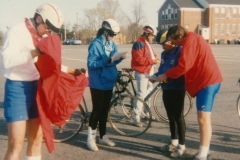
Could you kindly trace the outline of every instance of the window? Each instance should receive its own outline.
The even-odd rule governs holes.
[[[217,18],[218,20],[219,16],[219,8],[218,8],[213,9],[215,10],[215,18]]]
[[[227,18],[231,18],[231,8],[227,8]]]
[[[174,18],[177,19],[177,9],[175,9],[174,16],[175,14]]]
[[[234,34],[235,36],[236,32],[236,24],[232,24],[232,34]]]
[[[164,29],[164,25],[161,25],[161,30]]]
[[[227,24],[226,27],[226,34],[229,35],[231,34],[230,25],[231,24]]]
[[[237,8],[233,8],[232,11],[232,18],[237,18]]]
[[[174,19],[174,10],[175,9],[171,8],[171,19]]]
[[[167,21],[168,17],[168,9],[165,9],[165,18]]]
[[[165,27],[165,29],[168,29],[168,24],[166,24]]]
[[[168,19],[171,19],[171,9],[168,9]]]
[[[163,10],[162,12],[162,20],[164,20],[165,19],[164,12]]]
[[[215,30],[214,34],[217,35],[218,35],[219,30],[218,32],[218,26],[220,25],[216,24],[215,25]]]
[[[225,16],[225,8],[221,8],[221,18],[223,18],[224,20]]]
[[[220,34],[223,35],[225,34],[225,24],[221,24],[220,30]]]

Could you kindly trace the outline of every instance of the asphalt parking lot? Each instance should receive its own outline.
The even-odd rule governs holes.
[[[236,160],[240,159],[240,120],[237,113],[236,106],[236,100],[240,93],[240,88],[236,81],[240,78],[240,45],[211,45],[213,51],[222,73],[224,81],[218,94],[217,95],[212,114],[212,122],[213,132],[211,146],[211,158],[214,160]],[[52,154],[48,153],[45,145],[43,142],[42,160],[80,160],[141,160],[145,159],[170,160],[169,153],[162,153],[156,149],[169,141],[169,129],[168,124],[162,121],[158,122],[153,122],[151,128],[144,134],[138,137],[124,137],[115,132],[109,124],[107,127],[108,135],[116,143],[116,147],[99,146],[99,152],[88,151],[86,146],[87,132],[86,128],[80,132],[78,136],[71,140],[65,143],[56,143],[56,149]],[[73,46],[66,46],[64,45],[62,49],[62,58],[63,64],[75,68],[86,67],[87,51],[87,45]],[[190,116],[186,120],[187,127],[186,136],[186,145],[188,154],[193,154],[197,152],[199,145],[199,137],[198,126],[196,116],[195,102]],[[7,145],[7,126],[3,114],[2,101],[3,103],[4,86],[5,78],[0,74],[0,159],[3,160]],[[130,67],[131,57],[131,45],[119,45],[119,51],[128,51],[127,59],[118,65],[118,69],[125,67]],[[89,94],[89,89],[87,88],[85,92],[85,96],[90,110],[91,110],[91,98]],[[162,50],[160,45],[152,44],[152,47],[159,56]],[[25,159],[24,158],[27,143],[25,141],[21,156],[21,160]],[[185,157],[180,158],[174,158],[177,159],[185,159]]]

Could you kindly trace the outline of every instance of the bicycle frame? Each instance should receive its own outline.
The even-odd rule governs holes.
[[[148,100],[157,90],[161,88],[161,84],[159,82],[159,84],[155,86],[153,90],[144,98],[144,102],[148,101]]]

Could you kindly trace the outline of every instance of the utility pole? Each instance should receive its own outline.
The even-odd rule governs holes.
[[[78,33],[78,12],[76,13],[76,18],[77,18],[77,26],[76,26],[76,31]],[[79,36],[79,35],[78,35]],[[78,37],[79,38],[79,37]]]
[[[66,41],[67,38],[66,37],[66,21],[64,21],[64,27],[65,33],[64,31],[65,35],[65,36],[64,36]]]

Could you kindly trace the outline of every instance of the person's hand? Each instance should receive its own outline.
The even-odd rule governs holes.
[[[158,77],[158,81],[161,83],[165,83],[167,80],[167,76],[164,74],[160,74]]]
[[[160,59],[154,59],[153,62],[153,64],[159,64],[160,63]]]
[[[32,56],[32,58],[39,56],[41,54],[43,54],[43,52],[42,52],[37,48],[33,50],[30,50],[30,52]]]
[[[86,69],[82,68],[78,69],[75,69],[73,74],[74,76],[78,76],[82,74],[85,74],[86,73]]]
[[[150,79],[148,80],[152,83],[155,83],[157,81]]]
[[[124,54],[120,57],[123,59],[126,59],[126,54]]]

